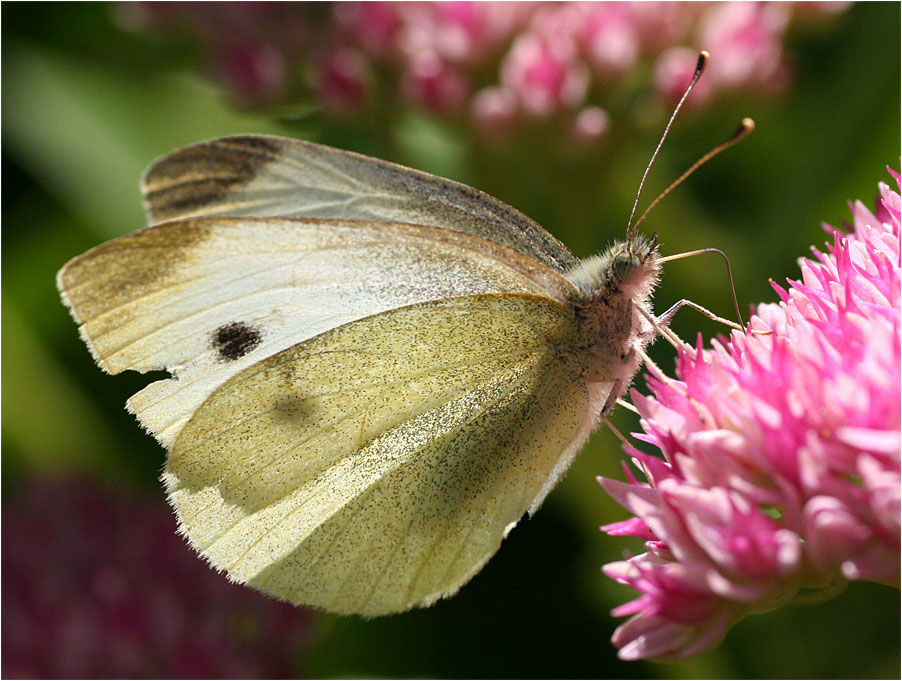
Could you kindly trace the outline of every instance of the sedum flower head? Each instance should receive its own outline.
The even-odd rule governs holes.
[[[836,590],[851,580],[867,580],[898,586],[900,571],[900,423],[900,195],[881,182],[879,207],[873,214],[860,201],[851,206],[853,221],[850,234],[826,226],[833,238],[825,253],[813,248],[813,259],[800,258],[801,277],[785,288],[773,283],[781,302],[760,305],[749,326],[754,333],[740,333],[678,356],[676,379],[650,377],[651,396],[631,395],[642,417],[642,440],[660,449],[664,459],[629,449],[648,483],[599,479],[606,491],[635,517],[601,528],[609,534],[643,538],[647,553],[603,567],[608,576],[639,591],[640,597],[615,609],[615,615],[632,615],[612,636],[621,658],[679,659],[694,655],[718,643],[732,624],[748,614],[769,610],[806,592]]]

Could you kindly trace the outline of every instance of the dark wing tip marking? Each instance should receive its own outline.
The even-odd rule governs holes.
[[[234,322],[221,326],[212,333],[212,346],[221,361],[235,361],[246,355],[259,346],[262,341],[262,335],[260,331],[243,322]]]
[[[270,162],[282,149],[281,140],[260,136],[236,136],[204,142],[186,147],[160,159],[151,166],[143,179],[142,187],[146,208],[154,222],[187,216],[219,201],[235,187],[245,185],[255,178],[260,168]]]

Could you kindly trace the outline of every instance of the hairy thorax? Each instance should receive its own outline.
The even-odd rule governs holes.
[[[631,241],[615,244],[604,253],[587,259],[578,267],[567,273],[568,278],[574,283],[578,292],[571,301],[578,323],[577,337],[572,345],[563,349],[565,363],[587,383],[614,382],[625,388],[638,368],[640,360],[636,353],[637,348],[642,349],[653,336],[654,330],[646,315],[651,316],[650,297],[659,275],[660,266],[658,262],[656,243],[637,237]]]

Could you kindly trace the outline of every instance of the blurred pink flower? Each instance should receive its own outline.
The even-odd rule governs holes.
[[[401,20],[391,2],[372,1],[374,2],[339,2],[334,4],[333,15],[338,29],[347,34],[350,42],[358,44],[361,50],[379,58],[387,58],[394,54],[398,34],[401,27]]]
[[[701,48],[711,52],[710,75],[703,79],[690,100],[700,106],[724,89],[780,90],[791,76],[783,41],[792,19],[832,15],[844,8],[843,3],[545,2],[357,2],[315,3],[211,3],[137,3],[123,5],[124,23],[132,28],[194,35],[205,47],[212,65],[207,67],[241,105],[263,107],[300,98],[306,108],[312,94],[328,113],[364,115],[369,105],[413,105],[453,119],[469,114],[478,129],[495,138],[555,117],[583,144],[604,135],[583,136],[584,123],[577,120],[585,107],[614,111],[628,90],[647,87],[646,73],[653,73],[653,91],[669,105],[682,93]]]
[[[653,54],[672,46],[685,43],[688,39],[691,31],[700,14],[707,10],[711,3],[703,2],[673,2],[665,0],[664,1],[630,2],[631,13],[643,47],[643,51]]]
[[[411,2],[389,3],[399,20],[398,47],[408,60],[416,60],[423,52],[434,52],[450,63],[476,65],[508,38],[523,19],[534,11],[530,3],[516,2],[471,2],[449,1],[445,2]]]
[[[515,94],[522,109],[529,114],[541,117],[548,116],[562,109],[572,109],[583,102],[589,83],[589,71],[577,57],[576,46],[564,40],[547,40],[533,34],[526,34],[517,39],[501,64],[501,81],[503,86]]]
[[[471,86],[461,72],[432,52],[422,52],[412,62],[408,71],[404,74],[403,91],[408,98],[419,103],[427,109],[442,113],[450,113],[462,109],[470,94]]]
[[[673,47],[660,54],[656,62],[653,77],[653,82],[656,92],[664,99],[673,103],[679,101],[691,80],[697,67],[700,52],[694,49],[686,47]],[[706,73],[705,77],[700,78],[687,99],[687,105],[692,106],[702,105],[710,99],[714,92],[715,85]],[[711,67],[712,58],[706,71]]]
[[[632,12],[631,6],[627,3],[610,2],[590,5],[584,22],[585,38],[585,48],[590,62],[603,76],[614,76],[633,66],[638,59],[641,47],[639,28]]]
[[[732,2],[728,3],[717,3],[700,19],[698,43],[717,57],[712,59],[710,77],[718,86],[729,89],[746,85],[752,85],[776,90],[788,79],[788,68],[783,53],[782,42],[790,17],[792,6],[786,3],[762,2]]]
[[[503,136],[509,134],[515,129],[518,118],[518,104],[517,97],[509,90],[498,87],[488,87],[475,94],[472,103],[472,115],[477,126],[488,136]]]
[[[359,52],[352,49],[343,48],[330,53],[319,65],[319,79],[317,85],[318,95],[320,99],[329,110],[341,114],[351,114],[363,105],[367,93],[368,63],[365,57]]]
[[[274,102],[281,98],[287,87],[287,69],[282,52],[270,46],[256,44],[240,36],[226,44],[220,49],[215,68],[217,78],[225,84],[238,104],[243,107],[252,107],[264,102]]]
[[[748,614],[773,609],[807,588],[828,591],[860,578],[898,587],[900,570],[900,370],[900,282],[900,195],[881,182],[881,205],[874,214],[859,202],[852,206],[851,234],[828,228],[834,238],[826,254],[813,249],[815,260],[801,259],[802,281],[791,281],[788,291],[775,284],[781,303],[759,305],[749,327],[766,335],[734,332],[729,339],[713,341],[711,349],[679,353],[676,379],[650,378],[651,398],[632,391],[645,433],[637,437],[661,449],[663,460],[631,448],[630,454],[649,482],[599,480],[608,493],[636,517],[601,528],[610,535],[630,535],[645,540],[646,554],[604,566],[605,574],[639,591],[639,598],[616,609],[615,615],[633,615],[612,637],[621,658],[684,659],[718,643],[732,624]]]
[[[2,678],[295,678],[297,657],[302,652],[313,617],[308,611],[274,600],[224,579],[204,564],[175,532],[176,522],[163,500],[146,500],[131,492],[111,493],[88,479],[33,480],[4,500],[2,547]]]
[[[656,88],[660,95],[671,101],[678,100],[692,73],[699,49],[705,49],[712,55],[706,75],[689,100],[696,105],[703,104],[716,91],[753,87],[760,90],[774,92],[783,88],[789,80],[789,68],[783,48],[783,41],[794,7],[788,3],[760,2],[730,2],[726,3],[713,3],[699,17],[692,49],[681,46],[672,47],[663,51],[656,61],[654,79]]]
[[[579,111],[573,124],[572,136],[575,141],[585,144],[589,144],[597,140],[605,135],[610,125],[610,118],[607,112],[599,107],[586,107]]]

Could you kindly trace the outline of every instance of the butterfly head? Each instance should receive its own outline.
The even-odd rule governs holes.
[[[626,240],[613,245],[602,254],[588,258],[579,265],[568,272],[567,276],[576,287],[580,301],[588,301],[615,296],[642,303],[648,299],[659,278],[660,266],[656,235],[650,239],[638,234]]]
[[[651,278],[656,281],[660,267],[658,262],[657,235],[653,234],[650,240],[638,234],[623,244],[621,249],[614,251],[611,264],[612,278],[623,288],[628,288],[640,285]]]

